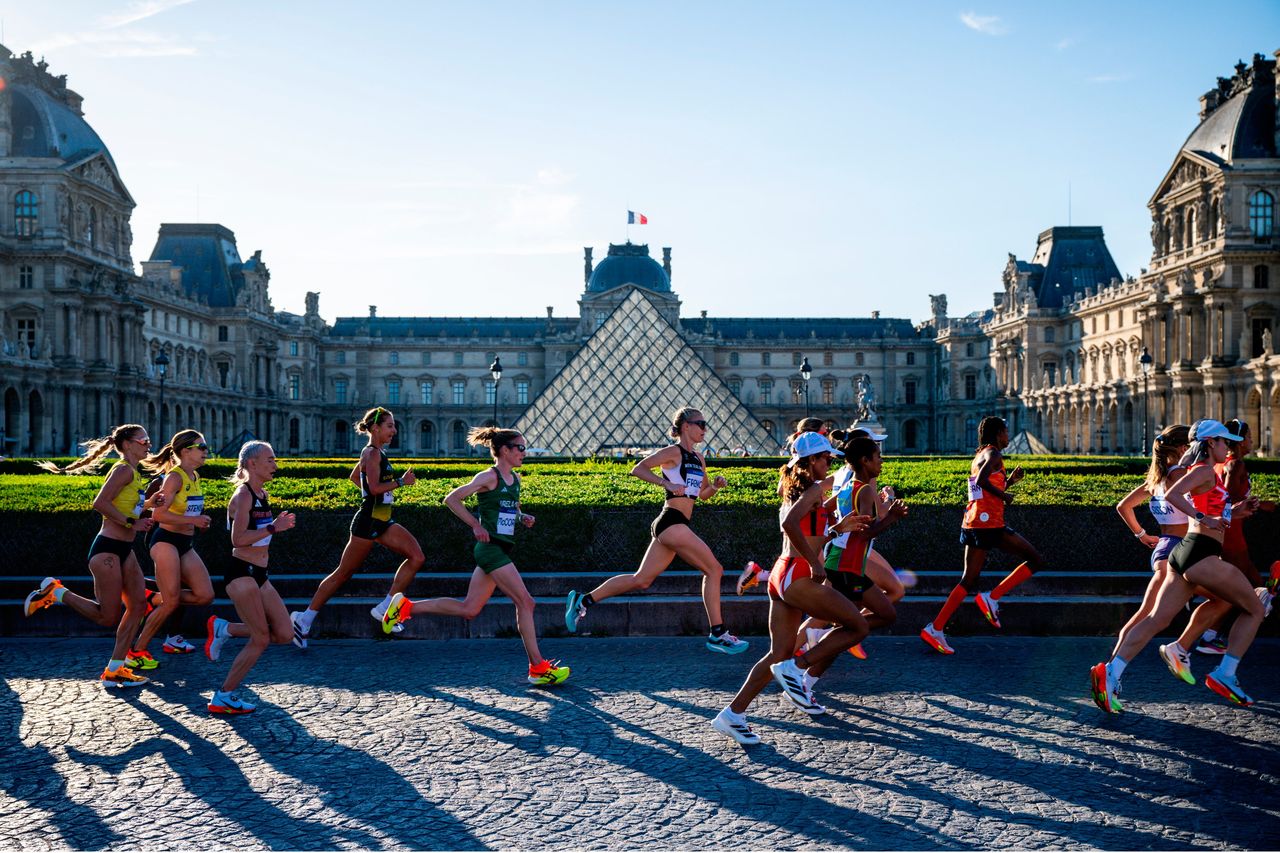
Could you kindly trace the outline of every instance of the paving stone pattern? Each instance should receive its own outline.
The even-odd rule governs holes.
[[[832,713],[816,720],[783,708],[772,685],[750,711],[764,744],[741,748],[708,725],[765,646],[757,637],[747,655],[711,654],[696,637],[545,640],[544,651],[573,665],[572,680],[555,690],[528,686],[518,640],[346,640],[319,642],[306,654],[288,646],[270,648],[249,678],[258,713],[231,719],[211,717],[203,707],[230,662],[164,656],[154,689],[107,693],[94,682],[109,648],[105,639],[0,640],[0,849],[414,849],[607,848],[729,850],[771,849],[1100,848],[1109,849],[1274,848],[1280,836],[1280,640],[1261,640],[1241,668],[1242,679],[1259,703],[1245,710],[1173,678],[1149,648],[1124,677],[1125,715],[1107,718],[1088,699],[1087,667],[1107,652],[1109,640],[1096,638],[959,638],[957,656],[943,659],[912,638],[872,637],[865,663],[845,655],[819,686]],[[1198,656],[1198,677],[1212,665]]]

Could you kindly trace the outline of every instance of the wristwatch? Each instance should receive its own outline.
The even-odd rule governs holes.
[[[269,534],[274,535],[276,532],[276,527],[273,523],[268,525],[264,528]]]
[[[1195,520],[1200,521],[1206,517],[1204,512],[1197,512],[1195,516],[1194,515]]]

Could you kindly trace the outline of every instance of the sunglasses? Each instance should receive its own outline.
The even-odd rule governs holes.
[[[707,420],[687,420],[686,423],[700,428],[705,430],[707,427]]]
[[[149,438],[145,438],[141,439],[133,439],[133,441],[137,443],[144,447],[150,447],[152,443]]]
[[[510,444],[506,446],[519,452],[526,452],[526,445],[522,444]]]
[[[201,451],[208,451],[210,446],[206,443],[200,443],[189,446],[193,449]]]

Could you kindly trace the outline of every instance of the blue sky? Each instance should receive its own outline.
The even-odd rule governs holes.
[[[1146,203],[1197,119],[1197,98],[1242,59],[1280,49],[1280,3],[1242,0],[1209,15],[1204,4],[1173,2],[1045,4],[863,3],[391,3],[69,0],[40,4],[0,3],[6,47],[43,56],[85,98],[86,117],[106,141],[136,201],[134,260],[148,257],[160,222],[219,222],[235,231],[243,256],[262,248],[277,309],[301,311],[305,291],[319,290],[324,317],[362,315],[375,302],[381,315],[506,315],[577,314],[584,247],[623,241],[627,208],[648,214],[651,225],[630,229],[633,241],[673,247],[673,283],[688,316],[704,309],[717,316],[882,315],[923,319],[930,293],[948,293],[952,315],[989,306],[1009,251],[1029,259],[1040,230],[1069,221],[1077,225],[1102,225],[1120,270],[1135,275],[1150,257]]]

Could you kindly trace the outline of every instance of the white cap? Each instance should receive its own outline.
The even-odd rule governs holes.
[[[1233,441],[1242,441],[1244,437],[1232,433],[1219,421],[1211,419],[1203,419],[1198,421],[1192,426],[1189,437],[1191,441],[1197,441],[1220,437]]]
[[[792,455],[787,464],[791,468],[802,458],[826,452],[838,457],[843,457],[843,453],[834,448],[826,436],[815,432],[805,432],[796,437],[792,445]]]

